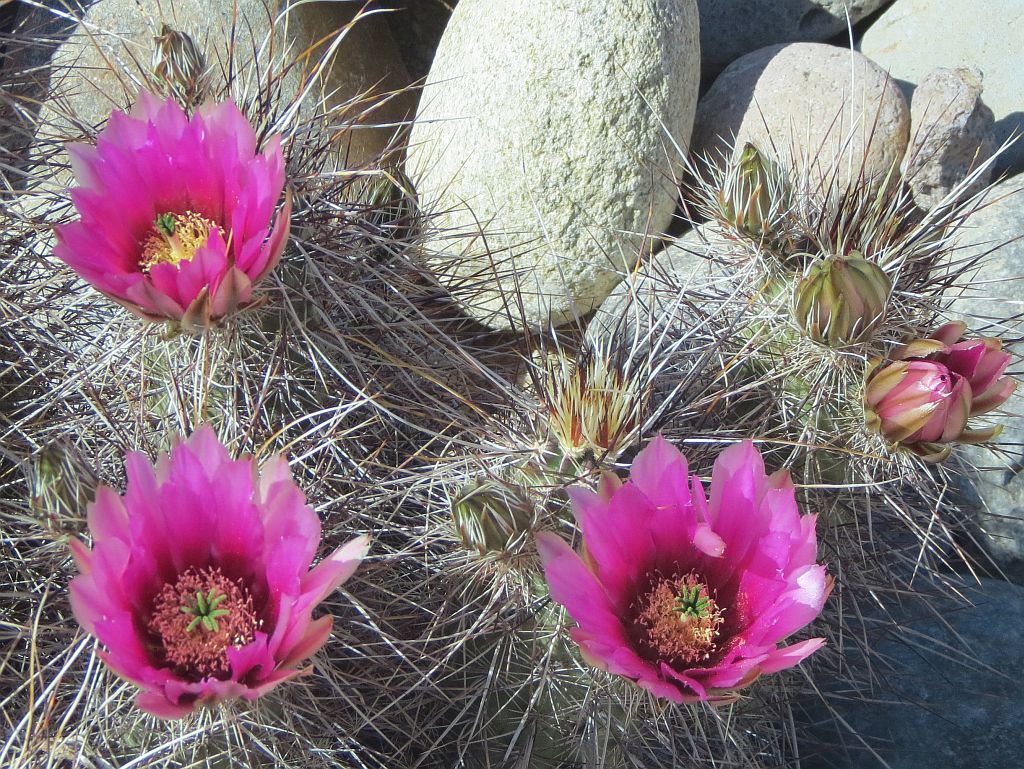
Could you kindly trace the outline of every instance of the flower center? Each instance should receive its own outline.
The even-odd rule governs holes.
[[[156,264],[171,264],[177,267],[193,259],[197,250],[207,243],[212,229],[216,229],[223,236],[225,231],[212,221],[195,212],[187,211],[181,214],[164,213],[157,216],[152,229],[147,235],[142,245],[142,255],[139,265],[143,272],[148,273]]]
[[[241,647],[253,640],[255,630],[261,625],[255,614],[251,596],[245,587],[223,575],[219,568],[200,570],[190,569],[183,573],[174,584],[166,584],[156,598],[148,628],[161,639],[166,659],[182,676],[198,678],[222,676],[230,672],[230,666],[226,652],[229,647]]]
[[[635,605],[638,610],[636,622],[646,630],[648,643],[664,661],[691,663],[706,661],[717,648],[716,642],[723,619],[724,611],[709,594],[707,586],[691,573],[681,577],[661,578],[655,581],[651,590],[639,599]]]

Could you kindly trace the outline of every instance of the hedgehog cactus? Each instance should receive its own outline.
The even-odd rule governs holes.
[[[968,212],[955,204],[922,218],[897,182],[823,191],[750,144],[694,191],[726,275],[691,295],[663,275],[651,280],[666,302],[631,302],[633,334],[624,345],[572,327],[529,339],[487,333],[456,308],[411,247],[433,212],[419,210],[410,182],[382,156],[365,168],[345,165],[339,129],[365,117],[361,100],[334,107],[306,96],[329,63],[302,49],[237,69],[186,35],[156,23],[155,53],[136,109],[114,115],[92,144],[71,149],[80,190],[40,212],[2,211],[18,224],[10,267],[0,271],[0,311],[15,318],[23,339],[0,341],[15,365],[1,368],[5,445],[0,457],[25,462],[24,499],[0,507],[17,577],[0,620],[19,631],[0,668],[19,677],[0,707],[13,732],[7,743],[29,766],[69,755],[104,767],[155,759],[177,766],[472,767],[782,766],[794,755],[790,698],[818,668],[854,681],[850,661],[834,657],[860,616],[858,597],[877,599],[877,574],[897,574],[907,554],[886,548],[894,520],[937,537],[931,484],[954,443],[992,438],[999,427],[968,424],[1000,407],[1014,390],[1000,340],[967,336],[964,325],[934,327],[945,289],[965,276],[948,258],[949,234]],[[860,520],[863,488],[882,489],[870,530],[835,523]],[[914,580],[940,580],[928,547],[915,554]],[[281,100],[282,72],[304,72],[298,101]],[[163,338],[137,316],[192,333]],[[843,601],[829,601],[832,570],[843,575]],[[31,184],[53,183],[53,169],[41,163]],[[358,567],[368,544],[353,531],[373,534],[373,560]],[[57,258],[38,244],[57,226]],[[87,632],[73,638],[66,627],[72,612]],[[147,713],[182,719],[155,727],[134,701]],[[900,598],[917,589],[891,579]]]
[[[717,169],[691,192],[714,223],[716,258],[735,263],[736,280],[718,300],[734,309],[711,315],[729,319],[744,316],[728,333],[742,345],[734,361],[751,379],[778,388],[778,409],[771,429],[793,443],[811,481],[906,479],[908,466],[898,459],[899,448],[916,447],[915,454],[932,462],[948,456],[951,441],[987,441],[997,430],[965,431],[969,384],[958,385],[943,393],[925,382],[941,381],[950,353],[925,351],[919,342],[891,357],[888,352],[906,338],[925,338],[948,287],[966,279],[967,264],[949,258],[950,234],[971,211],[975,200],[961,191],[950,198],[955,202],[922,219],[907,190],[893,174],[878,183],[861,179],[842,189],[814,182],[796,166],[787,172],[788,186],[765,197],[767,186],[751,182],[758,195],[756,210],[778,211],[759,240],[751,240],[745,218],[723,215],[722,201],[735,191],[737,179],[760,179],[758,169],[772,165],[749,147],[723,169]],[[906,401],[911,381],[930,392],[929,406]],[[923,414],[949,408],[943,429],[923,426]],[[1003,383],[986,382],[982,408],[1004,394]],[[970,362],[989,374],[995,358],[973,352]],[[883,392],[906,370],[913,371],[894,395]],[[778,269],[780,264],[803,266],[800,274]],[[895,361],[881,368],[870,362],[889,357]],[[998,349],[998,341],[989,341],[986,350]],[[926,343],[937,350],[946,340]],[[914,356],[928,361],[904,363]],[[929,472],[919,465],[914,474]]]

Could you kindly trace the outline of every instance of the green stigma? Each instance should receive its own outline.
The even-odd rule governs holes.
[[[683,585],[675,602],[674,611],[680,615],[680,619],[689,618],[699,619],[708,617],[710,612],[711,600],[707,595],[702,595],[702,587],[698,585],[690,586]]]
[[[218,594],[217,588],[211,588],[208,594],[204,595],[201,591],[196,591],[196,600],[194,604],[180,607],[182,613],[188,614],[194,617],[186,628],[186,632],[191,632],[201,625],[210,632],[216,632],[220,629],[216,618],[231,614],[227,609],[217,608],[227,598],[227,594]]]
[[[175,218],[173,214],[169,213],[165,213],[157,216],[155,220],[154,226],[156,230],[167,237],[173,236],[176,228]]]

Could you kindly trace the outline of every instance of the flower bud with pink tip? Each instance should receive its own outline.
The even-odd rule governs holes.
[[[912,341],[896,350],[893,361],[883,364],[877,362],[869,369],[865,390],[865,419],[869,429],[933,462],[945,460],[952,451],[952,443],[977,443],[990,440],[1000,432],[1001,426],[973,430],[967,428],[968,418],[988,412],[1002,405],[1015,390],[1016,380],[1003,375],[1012,357],[1003,351],[1000,339],[988,338],[960,341],[967,327],[962,323],[950,323],[939,328],[929,338]]]

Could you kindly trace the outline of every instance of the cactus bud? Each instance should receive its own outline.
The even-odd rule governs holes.
[[[374,179],[366,194],[367,203],[366,220],[375,229],[375,234],[399,241],[407,241],[413,234],[419,225],[419,213],[415,190],[412,181],[403,173],[396,169],[389,169]]]
[[[778,201],[772,199],[781,194],[781,184],[773,169],[755,146],[748,142],[739,157],[730,167],[719,195],[719,209],[722,220],[742,235],[754,239],[761,239],[773,207]]]
[[[465,546],[483,555],[490,553],[507,553],[514,550],[526,540],[536,520],[535,508],[523,489],[493,480],[481,480],[470,484],[462,489],[452,504],[452,515],[455,526]]]
[[[887,274],[879,267],[855,252],[847,256],[835,256],[811,265],[796,286],[793,299],[793,316],[807,336],[815,341],[835,347],[867,341],[883,319],[892,286]]]
[[[949,323],[939,328],[928,338],[914,340],[898,348],[893,355],[897,359],[883,365],[878,361],[868,370],[864,399],[866,424],[869,429],[933,462],[945,460],[951,450],[950,442],[979,443],[990,440],[1000,433],[1001,425],[978,429],[967,429],[968,418],[989,412],[1005,403],[1016,389],[1016,381],[1004,373],[1012,357],[1002,350],[1001,341],[995,338],[961,339],[967,327],[962,323]]]
[[[155,47],[152,60],[152,70],[157,79],[162,82],[168,95],[177,98],[185,108],[191,108],[206,100],[208,88],[208,76],[209,72],[205,56],[189,35],[162,24],[160,34],[154,37]]]
[[[82,517],[89,502],[94,496],[98,481],[90,466],[71,446],[61,443],[53,443],[43,448],[32,462],[26,464],[30,505],[35,512],[45,519],[49,528],[56,533],[70,527],[75,520]]]

